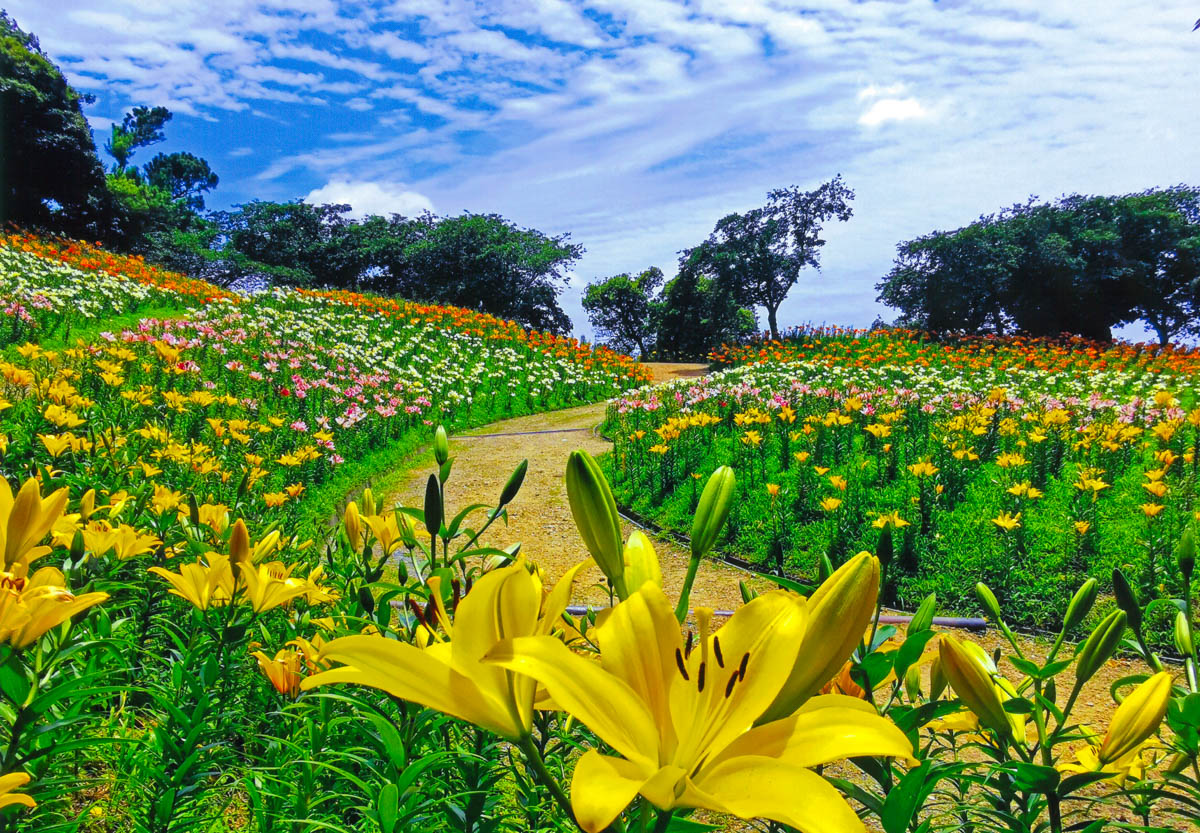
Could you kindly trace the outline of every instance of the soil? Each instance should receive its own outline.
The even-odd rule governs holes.
[[[563,473],[568,453],[582,448],[597,456],[610,446],[594,429],[604,418],[604,403],[498,422],[451,438],[451,453],[455,459],[452,474],[445,487],[449,514],[473,502],[494,503],[512,470],[524,459],[530,461],[527,476],[516,499],[509,509],[507,527],[498,521],[484,537],[491,546],[504,546],[521,541],[523,554],[543,568],[551,582],[588,555],[575,527],[566,498]],[[692,606],[729,610],[741,605],[740,581],[762,592],[773,586],[768,579],[721,562],[707,560],[701,564],[692,593]],[[1103,734],[1114,707],[1109,691],[1112,682],[1122,677],[1147,671],[1144,663],[1130,659],[1111,660],[1084,688],[1071,719]],[[678,597],[690,553],[668,539],[655,540],[668,597]],[[433,466],[432,454],[427,453],[413,462],[411,471],[391,498],[403,505],[421,506],[425,482]],[[600,570],[592,569],[577,582],[573,602],[581,604],[607,605],[607,593],[599,586]],[[649,364],[656,382],[705,374],[704,364]],[[1005,654],[1012,652],[998,629],[991,627],[985,634],[948,630],[960,638],[973,640],[990,652],[999,646]],[[1043,659],[1052,640],[1033,636],[1018,636],[1021,649],[1029,659]],[[1075,681],[1070,669],[1057,678],[1061,703]],[[1021,677],[1007,662],[1001,668],[1011,680]],[[1070,657],[1071,646],[1062,649],[1058,658]],[[635,528],[626,521],[623,532],[627,535]]]

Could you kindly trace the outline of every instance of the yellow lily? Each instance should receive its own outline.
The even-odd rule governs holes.
[[[279,693],[293,698],[298,694],[301,678],[300,667],[303,656],[302,651],[290,647],[279,650],[272,659],[258,649],[251,654],[257,659],[259,668]]]
[[[307,580],[290,577],[291,567],[285,567],[281,562],[273,562],[257,565],[240,561],[239,567],[246,600],[252,607],[255,612],[265,612],[286,603],[299,596],[308,594],[312,588]]]
[[[396,513],[389,513],[385,515],[363,515],[362,519],[370,529],[383,553],[389,555],[401,546],[404,540],[409,537],[400,527]]]
[[[536,686],[533,680],[481,661],[504,638],[550,634],[561,620],[577,573],[594,562],[589,559],[570,570],[543,601],[541,582],[520,563],[493,571],[480,578],[458,607],[452,624],[441,602],[440,583],[433,577],[429,581],[440,624],[449,641],[434,642],[425,648],[379,636],[355,635],[332,640],[321,649],[321,657],[344,665],[303,680],[302,690],[333,683],[353,683],[374,687],[485,728],[513,741],[530,733]]]
[[[173,573],[159,566],[149,567],[149,572],[154,573],[168,581],[172,587],[170,592],[186,600],[202,611],[214,606],[220,606],[228,603],[233,593],[233,575],[228,556],[210,552],[208,565],[199,559],[194,563],[182,564],[179,573]]]
[[[30,562],[50,552],[50,548],[38,545],[48,534],[65,509],[68,498],[67,488],[60,489],[42,499],[37,479],[27,479],[14,499],[7,481],[0,477],[0,550],[3,554],[3,571],[24,575]]]
[[[65,589],[65,577],[58,569],[47,567],[39,570],[27,580],[9,576],[0,581],[0,639],[10,642],[16,649],[27,647],[47,632],[65,622],[76,614],[110,598],[106,592],[94,592],[76,596]]]
[[[588,750],[576,764],[570,798],[579,825],[589,833],[605,830],[639,793],[658,808],[700,807],[748,818],[769,818],[807,831],[862,830],[862,823],[836,790],[809,768],[850,756],[882,755],[910,757],[913,749],[903,734],[865,702],[840,695],[816,696],[788,718],[753,726],[776,697],[793,669],[809,617],[802,598],[779,591],[761,595],[737,611],[717,635],[708,634],[711,611],[697,611],[701,639],[688,655],[671,605],[658,587],[649,582],[615,608],[596,632],[600,648],[600,665],[572,652],[559,640],[547,637],[519,637],[497,647],[489,656],[498,666],[527,675],[544,685],[556,705],[591,728],[620,758]]]
[[[29,808],[37,807],[35,800],[30,796],[15,792],[16,789],[25,785],[31,780],[29,774],[22,772],[12,772],[0,777],[0,809],[13,805],[19,805]]]

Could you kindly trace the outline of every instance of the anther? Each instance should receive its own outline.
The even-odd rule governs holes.
[[[676,663],[679,670],[685,681],[689,681],[690,679],[686,669],[682,652],[677,648],[675,652]]]
[[[743,655],[737,673],[739,680],[744,679],[748,662],[749,654],[748,652]]]
[[[705,662],[700,663],[698,673],[698,692],[703,692],[705,685]]]
[[[719,667],[724,668],[723,658],[719,642],[719,637],[713,636],[713,650]]]
[[[738,673],[734,671],[731,675],[727,683],[725,691],[725,698],[728,699],[731,695],[734,688],[739,679]]]
[[[693,647],[694,639],[694,632],[690,631],[688,633],[684,655],[689,657]]]

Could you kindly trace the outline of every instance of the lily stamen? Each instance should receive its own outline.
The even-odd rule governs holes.
[[[677,648],[675,652],[675,655],[677,666],[682,676],[686,681],[690,681],[690,678],[687,672],[682,652]]]

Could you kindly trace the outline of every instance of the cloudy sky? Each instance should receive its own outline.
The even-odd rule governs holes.
[[[854,219],[829,231],[822,272],[804,275],[781,310],[781,321],[865,325],[888,311],[875,302],[874,283],[889,269],[896,243],[936,228],[951,228],[1031,195],[1125,192],[1185,182],[1200,184],[1199,32],[1192,34],[1200,3],[1163,0],[1000,0],[989,2],[910,0],[680,0],[152,0],[0,0],[23,28],[34,33],[75,85],[98,96],[88,111],[101,144],[111,121],[136,104],[164,104],[175,112],[163,150],[188,149],[207,158],[222,180],[209,205],[222,208],[254,198],[350,202],[359,213],[492,211],[549,233],[569,232],[586,250],[563,304],[584,330],[578,299],[582,284],[599,276],[657,265],[672,275],[679,250],[701,241],[722,215],[761,204],[770,188],[794,184],[811,188],[840,171],[857,193]]]

